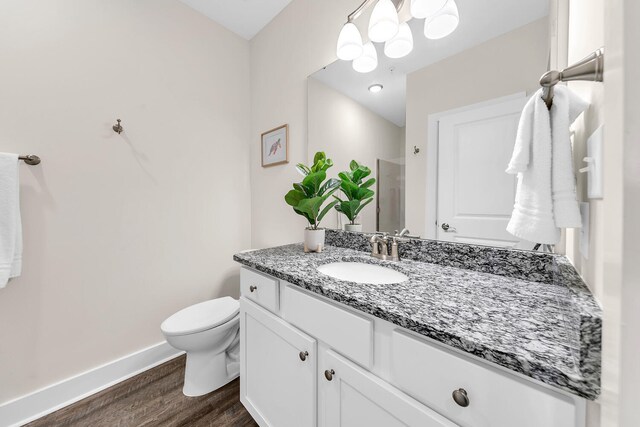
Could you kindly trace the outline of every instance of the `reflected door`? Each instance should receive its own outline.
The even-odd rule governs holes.
[[[391,233],[395,230],[402,230],[404,227],[405,215],[405,182],[405,167],[403,161],[390,161],[381,159],[377,159],[377,219],[376,230]]]
[[[513,99],[479,107],[446,116],[439,121],[438,162],[437,238],[441,240],[497,246],[532,249],[533,244],[520,240],[505,231],[515,202],[516,177],[505,172],[514,146],[519,118],[526,101],[525,97]]]

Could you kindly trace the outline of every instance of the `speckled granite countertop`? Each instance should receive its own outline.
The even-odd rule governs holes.
[[[589,399],[595,399],[600,391],[600,345],[601,315],[599,307],[584,285],[578,286],[570,270],[561,277],[573,282],[568,286],[533,280],[506,276],[406,259],[399,262],[380,261],[361,251],[343,247],[327,246],[323,253],[304,254],[301,243],[236,254],[234,260],[257,270],[393,323],[540,381]],[[410,279],[404,283],[388,285],[361,284],[336,280],[317,271],[317,266],[335,261],[357,261],[382,265],[405,273]],[[558,261],[552,267],[541,266],[552,273],[547,278],[560,278],[559,273],[567,267],[563,257],[547,255],[548,259]]]

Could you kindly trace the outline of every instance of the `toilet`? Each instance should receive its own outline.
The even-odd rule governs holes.
[[[186,363],[183,393],[187,396],[201,396],[219,388],[238,377],[239,373],[239,301],[230,297],[222,297],[193,305],[179,311],[168,318],[161,325],[161,329],[168,343],[175,348],[186,352]]]

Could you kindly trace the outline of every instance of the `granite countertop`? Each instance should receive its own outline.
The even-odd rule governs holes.
[[[538,276],[532,280],[495,274],[407,259],[397,262],[376,260],[361,250],[327,245],[323,253],[304,253],[301,243],[235,254],[235,261],[366,313],[388,321],[545,383],[589,399],[595,399],[600,391],[600,343],[601,315],[599,307],[589,292],[575,283],[576,276],[569,274],[566,263],[559,257],[549,257],[556,261],[548,278],[568,278],[569,286],[541,282]],[[406,282],[388,285],[361,284],[334,279],[317,271],[319,265],[339,261],[354,261],[377,264],[400,271],[410,278]]]

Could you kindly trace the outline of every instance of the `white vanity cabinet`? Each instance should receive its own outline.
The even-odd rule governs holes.
[[[448,420],[426,406],[421,404],[389,384],[332,351],[328,350],[324,353],[323,364],[328,368],[323,371],[319,386],[319,391],[322,401],[321,407],[323,412],[320,418],[324,427],[401,427],[410,426],[433,427],[456,427],[454,423]]]
[[[240,374],[242,379],[240,393],[241,401],[253,417],[261,426],[288,427],[312,427],[316,425],[316,394],[317,344],[315,340],[294,328],[282,320],[244,298],[241,302],[241,365]]]
[[[358,311],[243,266],[241,277],[241,401],[260,426],[379,427],[407,426],[428,427],[584,427],[586,401],[581,398],[552,388],[465,354],[383,320]],[[257,289],[264,291],[258,296]]]

